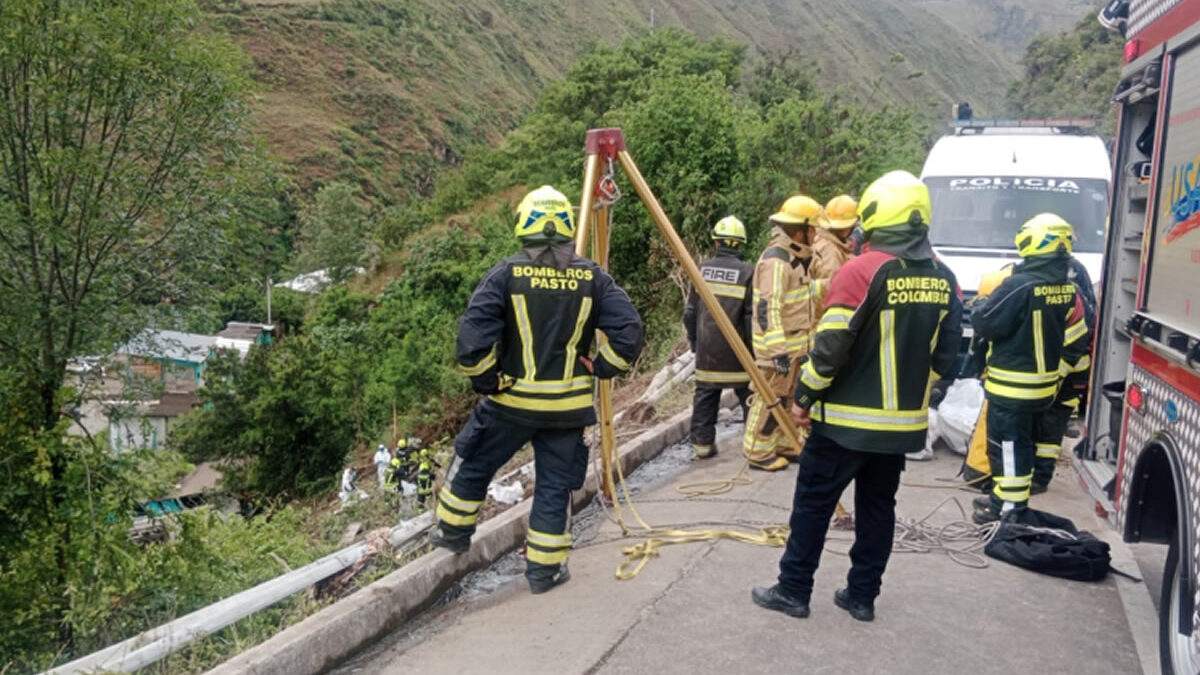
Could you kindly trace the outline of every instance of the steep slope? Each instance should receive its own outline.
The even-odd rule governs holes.
[[[438,169],[457,161],[470,145],[496,141],[517,122],[545,81],[561,75],[573,58],[594,41],[613,41],[649,29],[652,9],[655,26],[678,25],[707,38],[724,37],[745,43],[753,52],[775,54],[791,51],[812,62],[821,71],[817,81],[864,100],[916,106],[932,117],[940,117],[954,100],[970,99],[980,112],[1000,108],[1006,86],[1018,74],[1017,57],[985,41],[987,24],[981,19],[961,29],[952,8],[964,14],[982,3],[990,7],[1072,6],[1077,0],[613,0],[601,3],[560,0],[473,0],[469,3],[425,0],[209,0],[204,4],[222,26],[231,31],[253,59],[254,73],[263,88],[257,110],[260,126],[273,152],[292,163],[303,186],[337,177],[361,183],[371,194],[389,201],[411,192],[427,192]]]
[[[1090,0],[908,0],[909,3],[939,16],[963,31],[1000,50],[1003,57],[1014,61],[1019,59],[1029,41],[1039,34],[1056,32],[1070,28],[1084,15],[1093,15],[1100,3]]]

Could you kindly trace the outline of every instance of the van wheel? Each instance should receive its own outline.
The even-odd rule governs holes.
[[[1196,653],[1191,634],[1181,633],[1179,615],[1179,609],[1181,602],[1181,582],[1184,568],[1180,560],[1180,548],[1177,536],[1172,535],[1164,567],[1161,596],[1159,607],[1159,634],[1161,670],[1164,675],[1191,675],[1200,672],[1200,657]]]

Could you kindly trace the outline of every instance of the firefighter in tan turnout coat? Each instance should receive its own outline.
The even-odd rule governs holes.
[[[778,427],[768,407],[783,404],[785,408],[794,388],[797,375],[810,346],[810,334],[820,316],[821,291],[827,282],[814,281],[810,275],[814,229],[823,215],[823,208],[810,197],[799,195],[787,199],[778,212],[771,216],[772,237],[755,266],[752,328],[754,353],[757,365],[764,370],[770,385],[770,391],[753,393],[742,446],[750,468],[769,471],[783,470],[789,462],[798,458],[801,448],[794,447]]]

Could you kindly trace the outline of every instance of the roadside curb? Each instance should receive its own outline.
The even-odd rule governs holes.
[[[402,625],[430,606],[457,582],[470,573],[485,568],[502,556],[518,547],[524,539],[532,500],[526,499],[496,517],[481,524],[468,552],[458,556],[440,549],[429,552],[398,570],[324,609],[208,671],[209,675],[229,675],[244,673],[259,675],[314,675],[325,671]],[[632,439],[618,449],[618,460],[626,475],[685,437],[688,431],[691,414],[690,408]],[[582,488],[574,492],[573,505],[578,509],[596,495],[598,482],[592,465]]]
[[[1119,575],[1112,574],[1144,675],[1158,675],[1161,671],[1158,641],[1158,614],[1146,583],[1125,578]],[[1140,576],[1139,566],[1129,546],[1107,520],[1094,516],[1096,526],[1091,532],[1110,545],[1111,567],[1126,573]]]

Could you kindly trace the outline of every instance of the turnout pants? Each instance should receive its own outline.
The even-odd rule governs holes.
[[[475,530],[479,512],[494,474],[527,442],[532,442],[535,455],[535,486],[526,545],[527,577],[540,579],[553,576],[567,559],[572,542],[569,526],[570,491],[582,487],[587,467],[588,451],[583,441],[583,428],[563,429],[544,429],[516,424],[501,417],[485,401],[477,405],[455,442],[456,454],[444,485],[438,494],[437,519],[446,538],[470,538]]]
[[[715,426],[719,412],[721,396],[724,390],[714,386],[706,386],[702,383],[697,383],[694,394],[689,441],[699,451],[706,451],[711,449],[715,440]],[[743,419],[747,419],[748,409],[747,401],[750,395],[749,387],[733,387],[743,413]]]
[[[1073,407],[1057,401],[1048,410],[1035,413],[1033,418],[1034,430],[1035,457],[1033,467],[1032,484],[1043,487],[1048,486],[1052,480],[1068,423],[1074,411]]]
[[[756,390],[750,398],[750,406],[747,414],[743,439],[743,449],[746,459],[753,462],[768,462],[776,455],[791,459],[795,459],[803,448],[793,448],[791,442],[779,428],[768,406],[770,402],[779,401],[784,411],[789,410],[803,358],[792,358],[788,374],[782,375],[773,370],[764,370],[771,390],[764,395]]]
[[[831,518],[842,493],[851,480],[855,480],[855,541],[849,553],[852,565],[847,577],[849,594],[855,599],[869,603],[879,595],[882,577],[892,550],[895,527],[895,496],[905,464],[905,455],[865,452],[847,449],[819,433],[813,433],[800,457],[790,522],[791,531],[780,564],[779,585],[792,597],[809,600]]]
[[[987,449],[993,484],[991,503],[997,513],[1003,513],[1014,508],[1026,506],[1030,495],[1035,455],[1034,419],[1038,412],[1014,410],[995,400],[989,400],[987,410]]]

